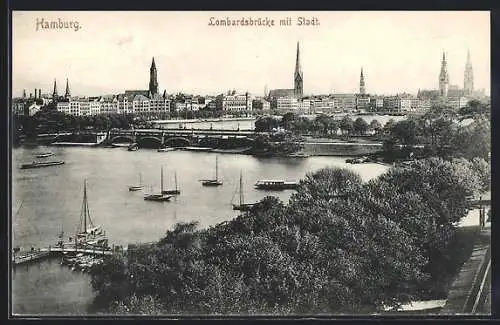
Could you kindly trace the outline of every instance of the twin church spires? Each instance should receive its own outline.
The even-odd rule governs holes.
[[[439,78],[439,92],[440,96],[444,97],[448,97],[449,81],[449,77],[447,67],[447,62],[445,53],[443,52],[441,67]],[[473,76],[473,72],[471,60],[470,56],[470,52],[468,49],[466,64],[464,74],[464,85],[463,89],[464,95],[469,95],[473,93],[474,89]]]
[[[59,98],[57,88],[57,83],[55,78],[54,80],[54,84],[52,97],[55,101],[56,100]],[[70,99],[71,95],[69,85],[69,81],[67,77],[66,82],[66,88],[64,98],[68,99],[69,97]]]

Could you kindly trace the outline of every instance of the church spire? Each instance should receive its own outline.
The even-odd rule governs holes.
[[[54,100],[57,99],[58,96],[57,89],[56,79],[54,79],[53,95],[52,96]]]
[[[65,98],[67,99],[71,97],[71,95],[69,85],[69,81],[67,77],[66,82]]]
[[[296,59],[296,63],[294,77],[294,93],[295,97],[301,98],[303,95],[303,74],[300,61],[300,49],[299,42],[297,42]]]
[[[464,90],[465,94],[470,95],[473,91],[474,87],[473,80],[473,70],[470,55],[470,50],[468,50],[466,64],[464,74]]]
[[[366,91],[365,87],[365,83],[363,71],[363,70],[362,66],[361,69],[360,78],[359,91],[361,95],[365,95]]]
[[[442,62],[441,65],[441,69],[439,77],[439,91],[441,96],[443,97],[447,97],[449,84],[449,78],[447,68],[447,63],[445,53],[443,50]]]
[[[149,91],[151,96],[158,94],[158,90],[157,71],[155,61],[153,56],[152,61],[152,63],[150,69],[150,74]]]

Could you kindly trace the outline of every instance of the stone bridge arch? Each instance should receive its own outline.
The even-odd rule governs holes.
[[[113,143],[123,143],[127,142],[131,143],[135,142],[133,137],[132,136],[122,135],[119,135],[112,137],[110,141],[108,142]]]
[[[160,138],[153,136],[144,136],[140,137],[138,136],[136,141],[141,148],[160,148],[162,144],[162,140]]]
[[[169,138],[165,138],[164,145],[170,147],[181,147],[190,146],[192,143],[190,139],[183,137],[171,137]]]

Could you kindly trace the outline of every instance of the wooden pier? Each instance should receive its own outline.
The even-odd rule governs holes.
[[[46,248],[42,248],[34,249],[25,253],[13,254],[12,259],[13,266],[37,261],[47,258],[56,254],[73,253],[77,254],[81,253],[85,255],[104,256],[109,256],[114,254],[113,250],[108,250],[96,248],[86,248],[64,247],[50,247]]]

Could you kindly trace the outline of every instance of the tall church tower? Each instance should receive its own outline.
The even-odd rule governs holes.
[[[158,93],[158,86],[157,75],[157,71],[154,58],[153,56],[152,63],[150,69],[150,74],[149,91],[151,95],[159,94]]]
[[[359,91],[360,95],[364,95],[366,94],[365,83],[363,72],[363,68],[361,68],[360,79],[359,87]]]
[[[447,97],[448,93],[449,83],[449,78],[447,70],[447,64],[445,54],[443,51],[442,63],[441,65],[441,69],[439,77],[439,92],[441,97]]]
[[[58,96],[57,89],[56,79],[54,79],[54,84],[52,98],[53,96],[53,100],[57,100]]]
[[[69,81],[67,77],[66,84],[65,96],[63,96],[67,99],[69,99],[71,96],[69,85]]]
[[[471,61],[470,56],[470,51],[468,51],[467,55],[467,59],[464,74],[464,90],[465,94],[469,95],[473,93],[474,88],[473,77],[473,70]]]
[[[297,42],[296,63],[296,65],[294,75],[294,93],[295,97],[300,98],[303,96],[303,74],[300,62],[300,53],[299,42]]]

